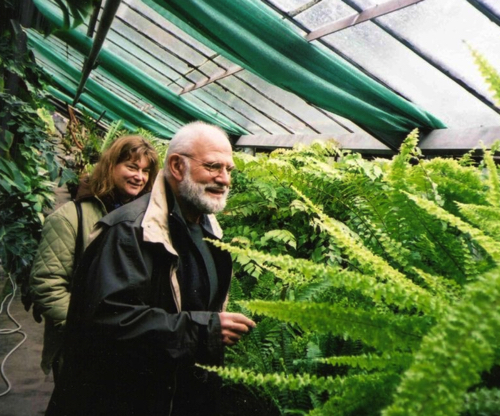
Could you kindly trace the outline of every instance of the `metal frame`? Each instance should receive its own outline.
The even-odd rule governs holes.
[[[357,14],[345,17],[328,24],[306,35],[306,39],[310,42],[314,40],[355,25],[402,9],[420,2],[424,0],[391,0],[386,2],[364,10]]]
[[[106,3],[102,13],[98,28],[91,50],[87,58],[86,58],[84,66],[82,70],[82,77],[74,98],[72,105],[76,106],[80,97],[83,92],[87,80],[96,63],[99,54],[118,9],[121,3],[121,0],[108,0]]]
[[[389,156],[396,153],[371,137],[360,133],[354,133],[337,136],[324,134],[312,135],[245,135],[240,137],[235,144],[235,148],[250,148],[272,150],[278,148],[291,148],[296,144],[301,143],[306,145],[318,141],[334,140],[344,149],[358,152],[363,154]],[[488,149],[496,140],[500,140],[500,126],[493,126],[471,129],[444,129],[434,130],[427,134],[421,134],[418,146],[424,155],[435,156],[460,156],[474,149],[481,150],[481,143]]]
[[[409,49],[419,57],[459,85],[481,102],[500,115],[500,108],[489,98],[468,84],[452,69],[442,64],[437,60],[430,56],[415,44],[407,40],[388,25],[378,20],[373,20],[372,23],[401,43]],[[361,10],[357,5],[355,0],[342,0],[345,4],[360,12]]]
[[[477,9],[483,14],[488,17],[491,21],[500,26],[500,15],[494,11],[491,7],[483,3],[482,1],[478,0],[467,0],[468,2],[469,3]]]
[[[393,155],[395,152],[367,134],[357,133],[350,133],[341,135],[315,134],[307,135],[296,134],[290,135],[243,135],[235,143],[235,148],[253,148],[263,150],[273,150],[279,148],[291,148],[297,144],[309,145],[316,141],[325,141],[332,140],[338,143],[341,148],[367,154],[380,155]]]

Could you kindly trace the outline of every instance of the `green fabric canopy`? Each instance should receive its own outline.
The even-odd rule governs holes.
[[[209,112],[201,110],[185,99],[175,94],[156,80],[140,71],[129,62],[122,58],[112,53],[104,46],[100,52],[98,60],[101,69],[106,71],[118,84],[155,106],[160,110],[168,114],[179,123],[175,126],[164,126],[163,130],[174,132],[181,125],[194,120],[201,120],[218,125],[223,128],[229,133],[238,135],[248,133],[216,111]],[[89,55],[92,45],[92,40],[75,29],[59,30],[54,33],[57,37],[85,56]],[[55,27],[62,28],[64,23],[62,11],[51,3],[43,0],[33,0],[39,10]],[[115,103],[113,112],[117,114],[127,112],[131,109],[126,106],[120,111],[115,107],[124,104],[123,99],[121,104]],[[112,105],[112,102],[106,101],[105,106]],[[84,95],[91,89],[87,87]]]
[[[175,132],[175,130],[163,125],[147,114],[139,110],[135,107],[89,78],[86,85],[86,93],[82,95],[78,108],[99,115],[106,111],[104,118],[110,121],[119,119],[125,122],[127,128],[135,130],[131,127],[142,127],[154,133],[160,137],[171,137]],[[59,73],[42,68],[46,71],[53,81],[52,87],[58,90],[61,94],[55,94],[56,98],[61,99],[70,105],[76,92],[81,75],[80,69],[74,67],[65,59],[61,56],[37,33],[30,30],[28,33],[28,42],[29,46],[58,68]],[[53,89],[50,93],[54,94]]]
[[[446,127],[440,120],[389,90],[337,56],[308,42],[271,10],[261,3],[248,0],[142,0],[146,4],[199,41],[234,62],[283,89],[287,90],[320,107],[351,120],[392,147],[398,147],[402,139],[416,127],[427,130]]]

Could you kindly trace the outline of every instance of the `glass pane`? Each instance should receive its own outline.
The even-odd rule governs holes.
[[[128,0],[123,2],[130,10],[141,14],[146,19],[163,29],[172,36],[180,39],[194,49],[199,51],[204,55],[211,55],[213,52],[207,47],[185,33],[169,21],[164,18],[155,11],[146,5],[140,0]],[[127,11],[123,12],[127,14]]]
[[[280,9],[288,13],[293,11],[309,3],[311,3],[311,0],[270,0],[270,3],[274,4],[276,6]]]
[[[292,129],[294,133],[301,134],[326,133],[341,134],[349,132],[338,124],[328,115],[309,105],[303,100],[295,95],[281,89],[259,78],[246,70],[234,76],[246,82],[249,85],[258,90],[263,92],[271,101],[285,106],[287,111],[293,116],[287,125]]]
[[[197,51],[187,45],[171,35],[167,31],[134,12],[129,12],[122,16],[118,16],[113,23],[113,27],[126,39],[133,39],[134,43],[141,47],[143,50],[151,52],[151,56],[161,59],[174,59],[173,66],[177,68],[185,68],[180,70],[184,72],[189,65],[198,66],[204,61],[205,57]]]
[[[498,115],[449,78],[410,50],[404,45],[372,22],[366,22],[353,27],[337,32],[324,38],[326,42],[354,61],[369,73],[423,108],[438,117],[450,127],[461,128],[498,124],[500,119]],[[480,13],[465,1],[447,0],[427,0],[381,18],[398,27],[410,41],[415,43],[427,54],[461,74],[472,85],[481,86],[481,90],[486,93],[485,87],[477,73],[473,76],[474,66],[467,48],[463,41],[470,34],[474,34],[474,39],[480,38],[486,34],[485,40],[494,33],[496,40],[500,39],[500,28],[493,25]],[[297,19],[306,26],[315,29],[319,23],[314,8],[299,15]],[[337,5],[335,1],[321,2],[323,8],[329,3]],[[490,45],[494,40],[487,40]]]

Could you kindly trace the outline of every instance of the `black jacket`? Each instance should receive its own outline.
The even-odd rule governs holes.
[[[231,273],[231,257],[211,244],[210,249],[216,265],[218,278],[218,292],[204,311],[183,311],[181,295],[182,282],[177,274],[179,256],[174,248],[176,239],[190,238],[184,223],[172,212],[168,212],[164,179],[161,172],[151,193],[114,211],[99,222],[100,233],[89,246],[82,259],[75,280],[68,314],[63,368],[46,415],[168,415],[172,404],[181,394],[185,403],[191,396],[194,405],[205,406],[203,397],[212,383],[206,373],[194,367],[194,363],[217,365],[222,363],[223,350],[218,312],[222,310],[229,288]],[[212,238],[220,238],[220,229],[212,215],[204,218],[204,234]],[[199,414],[215,414],[204,408]],[[173,413],[182,415],[184,411],[179,410]],[[193,409],[186,414],[196,414]]]

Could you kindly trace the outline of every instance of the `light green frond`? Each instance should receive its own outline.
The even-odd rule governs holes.
[[[497,207],[481,205],[465,204],[457,203],[460,213],[469,221],[487,234],[500,241],[500,222],[498,221],[500,213],[500,209]]]
[[[480,380],[480,374],[490,368],[494,360],[494,345],[497,345],[500,331],[500,268],[496,268],[467,286],[464,298],[448,311],[423,340],[421,348],[415,355],[414,362],[404,375],[393,404],[383,412],[383,416],[457,415],[463,404],[463,398],[466,391]]]
[[[283,302],[271,302],[255,300],[240,303],[250,311],[289,322],[298,323],[302,328],[323,333],[331,333],[354,340],[360,340],[369,345],[374,346],[382,350],[394,350],[402,347],[414,349],[418,346],[422,335],[426,333],[429,328],[429,320],[414,316],[397,315],[380,313],[375,310],[365,311],[359,308],[352,308],[336,305],[315,303]]]
[[[488,171],[488,180],[489,188],[487,196],[488,201],[492,206],[496,207],[500,207],[500,181],[495,161],[494,160],[491,151],[485,150],[484,153],[483,159]]]
[[[419,207],[423,209],[429,214],[455,227],[465,234],[469,234],[477,243],[497,261],[500,261],[500,243],[488,236],[478,229],[463,221],[459,218],[451,214],[440,207],[433,202],[405,192],[409,199],[415,202]]]
[[[469,48],[474,58],[476,64],[479,68],[480,72],[494,94],[496,101],[500,106],[500,74],[479,52],[475,50],[471,47]]]
[[[343,379],[339,377],[319,377],[315,375],[305,374],[294,374],[276,373],[264,374],[241,368],[235,367],[231,368],[200,366],[200,367],[212,372],[216,373],[223,378],[228,379],[234,382],[240,382],[252,386],[272,386],[282,390],[290,390],[294,391],[309,387],[313,387],[319,390],[326,391],[332,393],[342,385]]]
[[[296,248],[296,240],[294,236],[290,231],[286,230],[282,230],[278,229],[279,230],[272,230],[265,233],[261,239],[261,243],[264,247],[269,240],[279,241],[292,247],[292,248]]]
[[[381,409],[385,407],[390,402],[391,396],[399,379],[398,375],[391,373],[388,374],[384,372],[362,376],[351,376],[346,378],[340,389],[325,402],[324,405],[308,413],[308,416],[328,416],[326,415],[339,416],[378,415]]]
[[[411,354],[395,352],[386,352],[381,355],[367,354],[356,356],[347,356],[331,357],[318,359],[318,361],[329,365],[340,366],[347,365],[354,368],[358,368],[366,370],[372,370],[377,369],[386,370],[392,368],[392,369],[396,368],[401,369],[407,368],[411,363],[413,358]]]
[[[390,170],[387,176],[388,183],[389,182],[396,185],[399,183],[404,183],[406,171],[410,168],[409,162],[413,157],[418,156],[419,149],[417,148],[419,132],[416,128],[409,134],[403,142],[399,150],[399,153],[393,158]]]
[[[443,277],[430,274],[423,271],[413,266],[414,273],[422,279],[425,283],[441,300],[447,304],[451,304],[460,298],[462,291],[461,287],[452,280],[444,279]]]
[[[376,303],[381,304],[393,305],[408,311],[419,310],[431,316],[438,316],[445,305],[440,299],[433,296],[426,291],[407,280],[393,280],[389,282],[375,276],[314,263],[304,259],[298,259],[285,255],[277,256],[251,249],[238,247],[216,241],[212,243],[232,253],[236,260],[245,264],[255,262],[263,267],[268,263],[283,271],[290,271],[276,273],[276,277],[283,278],[286,283],[293,284],[305,284],[312,281],[316,278],[327,279],[332,287],[340,288],[358,292],[371,299]],[[270,272],[276,270],[271,268]]]
[[[407,279],[405,275],[391,267],[385,260],[376,255],[369,249],[363,245],[359,238],[354,237],[352,231],[347,228],[344,224],[329,217],[322,212],[315,204],[299,191],[293,187],[292,188],[305,202],[309,209],[319,217],[319,221],[315,221],[315,224],[328,232],[334,239],[336,243],[345,253],[351,261],[356,261],[364,274],[374,275],[382,281],[385,281],[398,287],[404,287],[407,291],[415,294],[420,300],[419,304],[425,307],[427,311],[439,309],[431,295],[423,289]]]

